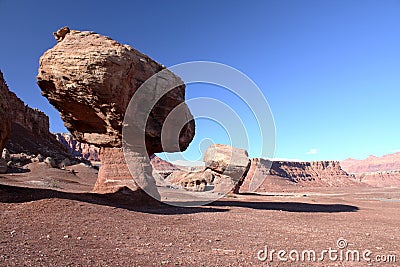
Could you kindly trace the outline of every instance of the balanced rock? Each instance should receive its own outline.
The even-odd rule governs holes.
[[[133,190],[137,189],[130,173],[134,170],[140,169],[136,182],[141,181],[148,185],[143,179],[149,175],[148,170],[151,166],[147,157],[157,152],[173,152],[185,150],[194,136],[195,127],[192,115],[185,103],[185,86],[181,79],[147,56],[127,45],[122,45],[108,37],[93,32],[69,30],[65,32],[54,47],[44,53],[40,59],[40,64],[37,79],[43,94],[55,108],[59,110],[66,127],[72,134],[77,141],[94,145],[100,147],[101,166],[98,180],[94,191],[101,192],[117,191],[119,187],[127,185]],[[126,165],[122,148],[123,144],[122,135],[124,118],[126,113],[130,115],[131,122],[128,126],[124,124],[133,134],[144,134],[143,141],[130,146],[134,157],[130,164],[138,163],[138,167]],[[139,103],[129,110],[131,98],[146,80],[158,73],[164,73],[158,79],[139,94]],[[180,115],[170,116],[171,124],[179,131],[169,134],[164,132],[164,139],[161,143],[161,133],[168,116],[179,105]],[[171,140],[179,143],[171,146],[165,146],[165,140]],[[166,91],[165,86],[174,85],[171,90]],[[160,99],[155,103],[151,103],[155,99]],[[133,142],[137,139],[134,135]]]

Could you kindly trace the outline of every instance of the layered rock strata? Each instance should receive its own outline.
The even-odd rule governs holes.
[[[181,79],[147,56],[127,45],[123,45],[109,38],[93,32],[71,30],[66,32],[55,46],[44,53],[40,59],[40,64],[37,80],[43,94],[55,108],[59,110],[66,127],[70,131],[77,141],[101,147],[100,156],[102,163],[95,191],[104,192],[111,190],[117,190],[114,181],[125,181],[132,179],[131,172],[139,170],[140,177],[134,177],[136,181],[144,182],[140,176],[148,173],[148,156],[161,151],[173,152],[186,149],[193,138],[195,128],[193,119],[188,108],[184,102],[185,98],[185,86]],[[132,164],[138,162],[137,166],[127,165],[130,172],[126,171],[126,165],[120,156],[122,146],[133,155]],[[175,108],[179,108],[179,113],[169,117],[170,127],[165,127],[165,122],[170,114]],[[138,189],[134,182],[128,184],[122,183],[134,190]],[[144,82],[156,74],[155,78],[144,84]],[[118,162],[110,156],[118,155]],[[123,129],[126,129],[125,138],[123,143]],[[135,94],[136,101],[129,104]],[[152,185],[144,183],[143,187],[151,187]],[[142,85],[145,90],[137,91]]]

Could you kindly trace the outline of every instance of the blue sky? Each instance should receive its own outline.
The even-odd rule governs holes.
[[[271,108],[276,124],[276,157],[309,160],[328,159],[363,158],[371,154],[380,155],[400,151],[399,135],[400,131],[399,115],[400,107],[400,1],[352,0],[324,1],[315,0],[265,1],[67,1],[34,1],[0,0],[0,30],[1,34],[0,51],[0,68],[3,72],[10,88],[25,102],[44,111],[50,116],[52,132],[66,131],[57,111],[41,95],[35,79],[40,55],[55,44],[52,32],[65,25],[77,30],[91,30],[111,37],[119,42],[128,44],[167,66],[194,60],[206,60],[224,63],[240,70],[252,79],[263,92]],[[201,95],[229,101],[216,87],[203,87]],[[211,131],[211,127],[197,127],[198,135],[216,137],[216,131]],[[199,95],[188,86],[188,98]]]

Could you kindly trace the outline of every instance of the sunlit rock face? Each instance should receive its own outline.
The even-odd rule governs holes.
[[[63,32],[62,36],[57,35],[58,43],[42,55],[37,78],[38,84],[43,94],[60,113],[66,127],[77,141],[95,145],[101,148],[100,155],[102,166],[107,166],[107,170],[100,168],[99,181],[95,188],[106,188],[98,183],[108,180],[123,180],[132,179],[123,160],[117,162],[106,155],[120,155],[123,144],[122,135],[124,118],[132,97],[143,83],[155,74],[161,72],[162,76],[156,84],[141,91],[140,98],[140,105],[132,107],[129,111],[131,122],[128,128],[135,133],[144,132],[145,137],[143,143],[132,145],[133,152],[138,152],[147,158],[157,152],[174,152],[186,149],[194,136],[195,127],[192,115],[185,103],[185,86],[181,79],[161,65],[128,45],[123,45],[107,37],[93,32],[69,30]],[[180,115],[171,117],[172,125],[177,125],[180,130],[173,139],[178,141],[177,145],[168,146],[168,137],[161,143],[161,133],[167,116],[179,105]],[[149,164],[144,163],[141,158],[139,167],[145,173]],[[137,120],[142,120],[145,116],[146,120],[143,129],[136,125]],[[162,85],[178,84],[167,93]],[[153,104],[151,100],[160,96],[160,100]],[[143,108],[149,110],[148,114],[143,114]],[[135,155],[135,159],[140,158],[139,154]],[[135,183],[131,183],[130,187],[134,188]]]

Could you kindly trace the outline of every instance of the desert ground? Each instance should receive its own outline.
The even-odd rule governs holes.
[[[90,193],[97,176],[97,171],[81,164],[69,167],[65,170],[47,168],[43,163],[32,163],[29,172],[3,174],[0,178],[0,266],[400,266],[400,190],[395,188],[313,188],[309,187],[285,192],[273,192],[258,194],[229,195],[205,206],[183,208],[160,204],[143,205],[132,200],[136,197],[126,189],[113,194],[96,194]],[[300,253],[299,260],[281,261],[276,253],[264,260],[266,246],[268,254],[273,250],[286,250],[286,259],[290,251],[295,250]],[[361,260],[347,258],[339,259],[340,251],[345,255],[348,250],[359,251]],[[306,255],[303,261],[300,254],[307,249],[316,251],[316,260],[309,260]],[[320,261],[322,250],[337,250],[337,258],[329,259],[328,254]],[[362,256],[365,250],[372,252],[364,260]],[[345,248],[339,249],[337,242],[344,242]]]

